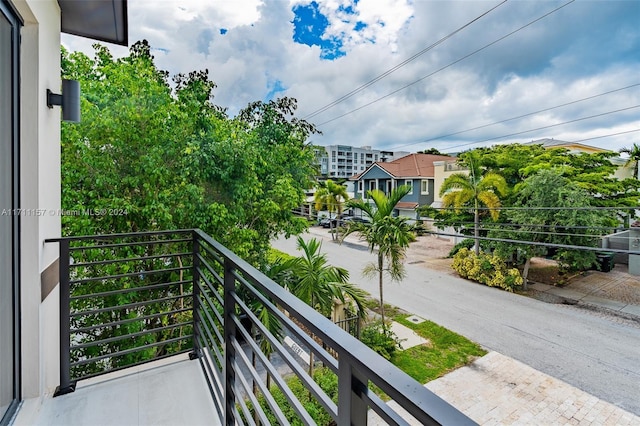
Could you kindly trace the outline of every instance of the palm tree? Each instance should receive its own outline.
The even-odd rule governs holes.
[[[368,196],[373,200],[374,205],[362,200],[350,200],[347,205],[361,210],[369,221],[368,223],[353,222],[348,226],[344,236],[354,232],[360,234],[361,238],[368,243],[369,249],[372,254],[377,249],[377,262],[365,266],[363,274],[369,276],[378,276],[379,286],[380,306],[383,328],[386,329],[383,293],[383,280],[384,272],[388,273],[392,281],[399,281],[405,277],[404,259],[406,255],[406,250],[413,238],[412,228],[407,222],[407,218],[393,216],[395,208],[399,201],[410,192],[411,188],[407,185],[403,185],[392,190],[388,197],[381,191],[376,189],[368,192]]]
[[[465,160],[469,167],[470,171],[468,175],[464,173],[454,173],[445,179],[440,189],[440,195],[443,200],[443,207],[448,208],[453,207],[458,210],[472,202],[474,211],[474,224],[475,254],[479,255],[479,228],[480,206],[483,205],[489,209],[491,217],[494,221],[498,219],[501,204],[499,196],[507,195],[508,187],[506,181],[502,176],[494,172],[489,172],[482,176],[479,168],[470,155]]]
[[[618,151],[621,153],[625,153],[629,155],[629,159],[625,165],[626,166],[633,164],[633,174],[636,179],[640,179],[640,145],[634,143],[631,148],[622,148]]]
[[[336,183],[330,179],[325,182],[319,184],[319,188],[316,192],[314,197],[315,203],[315,209],[319,211],[325,209],[329,211],[330,227],[332,237],[335,241],[335,236],[333,232],[333,223],[331,215],[333,211],[336,211],[338,216],[342,213],[344,202],[349,199],[345,186]]]
[[[286,264],[295,278],[291,283],[289,289],[294,295],[324,315],[329,316],[333,308],[334,300],[338,299],[344,304],[349,297],[355,304],[358,316],[363,317],[365,312],[364,305],[366,293],[361,289],[348,282],[349,274],[346,269],[328,265],[326,255],[321,253],[321,242],[315,239],[310,239],[307,243],[298,235],[297,240],[297,248],[303,251],[303,256],[288,260]],[[309,375],[313,376],[314,354],[310,350],[309,369]]]
[[[334,300],[337,299],[344,303],[349,298],[355,303],[358,315],[363,317],[364,311],[365,292],[347,281],[350,275],[346,269],[329,265],[325,254],[321,252],[321,242],[315,239],[305,240],[298,235],[297,240],[298,250],[302,250],[303,256],[288,260],[285,265],[290,269],[294,278],[288,286],[291,293],[326,316],[330,315]]]

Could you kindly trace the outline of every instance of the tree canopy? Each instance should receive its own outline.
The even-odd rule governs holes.
[[[62,77],[79,80],[82,88],[81,105],[83,117],[80,124],[62,124],[62,205],[65,210],[101,212],[99,215],[75,215],[63,217],[63,233],[67,235],[90,234],[199,227],[240,255],[255,263],[262,263],[271,238],[280,233],[297,234],[307,227],[304,219],[293,216],[292,209],[299,206],[316,173],[313,148],[306,139],[317,131],[311,123],[295,118],[296,100],[289,98],[252,102],[235,117],[229,117],[225,109],[212,103],[215,86],[206,70],[174,76],[172,86],[167,73],[156,68],[149,44],[142,40],[131,47],[129,56],[116,60],[105,46],[95,45],[95,58],[62,49]]]
[[[573,270],[587,269],[595,263],[596,257],[593,251],[578,250],[560,246],[599,247],[601,227],[616,226],[611,211],[591,209],[593,197],[585,190],[556,171],[552,170],[541,170],[524,181],[517,195],[512,209],[506,211],[505,215],[510,223],[502,228],[495,226],[488,236],[495,238],[536,243],[541,245],[505,243],[496,243],[499,252],[511,254],[516,248],[525,259],[525,269],[523,275],[525,286],[529,262],[532,257],[549,253],[548,249],[542,245],[557,245],[558,249],[553,249],[554,257],[564,269]]]
[[[469,168],[469,173],[454,173],[445,179],[440,189],[440,194],[443,199],[443,207],[448,208],[453,207],[457,210],[469,206],[473,208],[474,218],[475,254],[479,254],[479,240],[480,206],[487,206],[492,219],[496,221],[500,214],[498,210],[501,206],[500,198],[507,194],[508,188],[506,181],[500,174],[490,171],[482,175],[479,166],[479,159],[477,155],[467,155],[463,161]]]
[[[640,200],[640,185],[632,179],[619,180],[614,176],[617,166],[611,163],[610,159],[619,155],[614,152],[582,153],[573,153],[564,148],[545,149],[542,145],[507,144],[480,148],[461,154],[460,158],[463,162],[471,155],[477,158],[482,172],[496,172],[503,176],[510,187],[516,189],[511,196],[516,196],[517,190],[516,186],[527,178],[542,170],[553,170],[570,180],[594,197],[593,204],[597,206],[617,207],[622,206],[637,206]],[[505,205],[510,204],[511,200],[506,200]]]

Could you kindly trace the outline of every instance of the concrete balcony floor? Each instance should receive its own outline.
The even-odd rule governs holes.
[[[15,420],[15,425],[119,425],[220,425],[221,423],[213,404],[200,364],[197,360],[190,361],[186,355],[178,356],[79,382],[75,392],[54,398],[50,396],[45,397],[40,406],[38,399],[25,401]]]

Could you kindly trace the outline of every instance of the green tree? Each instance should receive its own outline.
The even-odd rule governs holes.
[[[305,240],[298,235],[297,240],[297,248],[303,252],[302,256],[287,261],[284,266],[289,268],[294,278],[290,280],[289,289],[294,295],[327,317],[330,315],[334,304],[334,300],[337,299],[344,303],[350,299],[355,304],[357,313],[360,317],[364,315],[365,292],[347,281],[350,275],[346,269],[329,265],[325,254],[321,252],[321,243],[316,239]]]
[[[407,218],[394,216],[394,210],[399,201],[411,191],[410,185],[403,185],[392,190],[388,197],[380,190],[369,191],[368,195],[373,205],[361,199],[352,199],[347,202],[348,206],[362,211],[369,222],[365,223],[354,222],[347,227],[344,236],[356,232],[367,242],[369,249],[372,254],[377,248],[377,262],[366,265],[363,271],[365,275],[378,277],[379,288],[380,310],[383,327],[386,327],[385,320],[383,291],[384,273],[386,272],[392,281],[400,281],[405,277],[406,273],[404,265],[404,260],[406,256],[406,250],[410,243],[415,238],[411,227],[407,222]]]
[[[436,155],[447,155],[442,153],[437,149],[432,147],[421,151],[416,152],[419,153]]]
[[[573,153],[565,148],[558,148],[546,149],[541,145],[506,144],[476,149],[460,156],[464,157],[472,153],[483,173],[488,172],[495,172],[503,176],[511,189],[540,170],[554,170],[575,183],[594,197],[593,202],[595,206],[615,207],[624,206],[634,207],[640,203],[640,182],[635,179],[618,180],[614,175],[618,167],[609,160],[619,154],[612,152],[584,153]],[[503,205],[512,205],[512,198],[518,194],[512,190],[510,195],[503,199]]]
[[[149,44],[144,41],[133,44],[129,57],[114,59],[106,47],[97,45],[95,58],[62,49],[62,76],[79,80],[82,88],[82,122],[76,125],[62,124],[62,207],[67,210],[116,209],[127,214],[98,217],[80,216],[63,216],[63,234],[68,235],[91,234],[200,227],[239,255],[257,265],[264,265],[270,240],[278,234],[297,234],[306,229],[306,221],[295,216],[292,210],[302,204],[315,176],[314,151],[306,139],[316,131],[313,125],[295,117],[296,101],[290,98],[251,103],[234,118],[227,117],[225,109],[213,104],[214,83],[209,79],[207,70],[174,76],[174,88],[169,84],[167,73],[156,68]]]
[[[506,229],[491,231],[490,237],[531,242],[535,244],[496,243],[497,251],[505,257],[510,257],[515,249],[525,260],[523,273],[524,287],[526,288],[529,268],[531,258],[547,253],[547,244],[589,247],[599,247],[599,227],[615,225],[615,221],[606,211],[590,209],[592,198],[586,191],[554,170],[542,170],[525,180],[518,189],[516,201],[513,209],[507,210],[506,215],[511,224]],[[564,269],[587,269],[596,261],[594,251],[558,248],[555,257]]]
[[[640,145],[634,143],[631,148],[623,148],[618,151],[621,153],[629,154],[629,158],[625,166],[633,165],[633,174],[636,179],[640,179]]]
[[[62,49],[62,77],[79,80],[82,88],[81,102],[82,122],[77,124],[62,123],[62,206],[64,210],[117,212],[101,216],[77,215],[62,217],[63,235],[84,235],[171,229],[200,228],[245,259],[258,266],[264,266],[270,241],[277,234],[296,234],[306,229],[306,220],[293,216],[292,209],[301,204],[315,174],[313,148],[306,140],[315,130],[313,125],[295,117],[296,101],[288,98],[252,103],[236,117],[228,117],[225,110],[213,103],[214,84],[205,70],[175,76],[172,87],[168,74],[156,68],[149,44],[143,41],[133,44],[127,57],[115,59],[105,46],[95,45],[95,58]],[[105,280],[92,284],[92,291],[106,291],[187,280],[181,273]],[[170,250],[166,245],[153,244],[148,246],[124,247],[115,252],[85,259],[91,261],[130,256],[143,257],[155,256],[160,267],[167,267],[161,256]],[[110,306],[164,298],[173,289],[132,292],[127,299],[113,295],[106,303]],[[124,319],[141,314],[140,310],[105,312],[103,318],[92,318],[83,326]],[[128,270],[118,270],[119,266],[108,263],[93,271],[93,276],[108,276],[130,273],[146,265],[124,265]],[[98,331],[91,339],[98,340],[136,331],[142,321],[111,330]],[[276,335],[278,324],[271,323],[266,310],[256,307],[256,314]],[[145,357],[161,356],[163,346],[144,352]],[[145,315],[152,315],[161,308],[145,304]],[[133,341],[118,342],[117,350],[132,347]],[[171,266],[183,266],[181,257],[177,257]],[[172,253],[190,252],[190,246],[185,246]],[[81,294],[89,286],[78,286],[73,291]],[[170,322],[188,322],[189,318],[172,318]],[[179,291],[188,294],[191,288],[181,285]],[[146,319],[145,327],[158,326]]]
[[[440,195],[443,199],[443,207],[448,208],[453,208],[458,211],[464,207],[472,206],[474,215],[475,254],[478,255],[480,250],[479,238],[480,222],[480,207],[485,206],[489,209],[490,215],[494,221],[498,219],[501,205],[500,197],[506,195],[508,190],[505,179],[497,173],[489,172],[482,175],[475,155],[468,155],[464,160],[465,164],[469,166],[469,174],[461,173],[454,173],[445,179],[440,189]]]
[[[345,186],[334,182],[334,181],[330,179],[325,182],[318,182],[318,189],[314,196],[316,210],[329,210],[330,227],[332,238],[334,241],[336,237],[333,230],[332,212],[336,212],[338,217],[342,214],[344,202],[349,199]]]

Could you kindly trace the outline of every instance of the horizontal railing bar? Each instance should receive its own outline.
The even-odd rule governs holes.
[[[185,284],[189,284],[193,282],[193,280],[184,280],[180,281],[174,281],[174,282],[154,284],[146,286],[127,288],[102,292],[79,295],[70,297],[71,301],[95,298],[99,298],[104,297],[127,293],[154,290],[174,286]]]
[[[216,388],[212,382],[214,378],[210,376],[206,370],[208,367],[208,363],[201,358],[203,357],[199,357],[199,361],[211,397],[219,419],[224,419],[223,409],[224,403],[223,404],[224,399],[222,398],[219,399],[217,395],[215,390]]]
[[[205,251],[210,255],[222,266],[224,262],[223,255],[211,248],[214,246],[206,245],[202,245],[201,243],[200,247],[204,248]]]
[[[237,391],[244,391],[251,402],[252,403],[262,425],[269,425],[270,423],[264,411],[257,398],[253,393],[253,389],[249,385],[245,377],[241,374],[235,376],[239,379],[240,387],[236,382],[235,389]],[[241,404],[241,407],[246,407],[245,399],[241,397],[236,397],[235,402]],[[234,371],[241,371],[236,359],[233,364]],[[247,417],[249,420],[250,424],[256,424],[253,419],[250,413]],[[288,425],[290,423],[285,419],[284,424]],[[235,392],[236,395],[242,392]],[[249,411],[247,406],[246,410]],[[240,424],[238,421],[236,424]]]
[[[427,412],[440,423],[460,424],[469,424],[470,420],[456,409],[417,382],[352,336],[337,327],[329,320],[292,295],[238,256],[197,228],[194,232],[199,238],[204,240],[217,250],[245,276],[261,277],[258,285],[265,293],[286,311],[304,313],[297,318],[300,323],[332,348],[337,351],[341,362],[345,361],[343,357],[348,357],[351,365],[418,419],[424,412],[423,418],[428,418]]]
[[[126,258],[122,258],[107,260],[87,262],[78,263],[74,263],[70,264],[70,267],[75,268],[86,267],[91,266],[104,265],[116,263],[127,263],[166,258],[173,257],[188,256],[192,256],[192,252],[182,252],[178,253],[173,253],[138,257]]]
[[[369,389],[360,389],[360,396],[367,404],[374,411],[388,424],[393,425],[409,426],[409,423],[406,421],[374,392]]]
[[[146,237],[160,235],[194,234],[195,229],[180,229],[178,230],[150,231],[135,232],[94,235],[75,236],[51,238],[45,239],[46,244],[47,243],[67,241],[100,240],[107,240],[121,238],[127,238]]]
[[[134,322],[140,321],[144,321],[150,319],[167,315],[172,315],[192,310],[190,307],[186,308],[169,311],[153,314],[116,321],[101,324],[90,326],[73,329],[73,328],[69,329],[71,334],[79,334],[88,332],[96,329],[112,327]]]
[[[173,268],[158,269],[139,271],[129,273],[95,277],[69,281],[70,284],[82,284],[86,283],[91,282],[116,279],[133,277],[146,276],[162,273],[176,272],[188,270],[192,269],[191,265],[185,266]]]
[[[157,332],[175,328],[187,326],[191,326],[193,324],[190,320],[189,322],[184,322],[173,325],[169,325],[145,330],[137,332],[124,335],[116,336],[105,339],[83,343],[75,345],[70,345],[70,350],[81,349],[85,349],[83,348],[98,346],[122,340],[143,336],[149,334],[157,333]]]
[[[204,265],[205,266],[207,271],[213,275],[217,282],[218,282],[222,283],[223,281],[222,277],[220,275],[215,269],[207,260],[206,258],[202,256],[200,252],[196,255],[200,265]],[[203,272],[202,269],[198,268],[200,272]]]
[[[192,349],[185,349],[180,351],[155,357],[151,359],[139,361],[134,363],[123,366],[110,368],[108,370],[89,374],[88,375],[80,376],[74,380],[75,382],[88,379],[102,375],[127,369],[157,361],[170,357],[177,356],[188,352]]]
[[[253,417],[246,403],[244,398],[237,398],[237,403],[241,408],[245,419],[247,424],[251,426],[257,426],[257,425],[253,419]],[[243,387],[245,387],[245,381],[244,377],[240,374],[239,378],[241,382]],[[268,424],[268,420],[267,418],[267,423],[261,423],[264,424]]]
[[[189,243],[193,240],[189,238],[180,239],[148,240],[150,241],[138,241],[121,243],[117,243],[99,244],[91,246],[74,246],[70,247],[70,251],[78,251],[99,250],[103,250],[109,248],[134,247],[143,246],[162,245],[160,244]]]
[[[188,335],[182,336],[175,338],[165,340],[124,350],[113,353],[105,354],[99,356],[93,357],[70,363],[70,367],[75,367],[92,363],[105,359],[110,358],[114,358],[132,353],[138,352],[142,350],[148,349],[170,343],[173,343],[182,340],[190,339],[194,336],[190,334]]]
[[[220,343],[221,346],[224,342],[224,338],[221,333],[212,317],[210,316],[208,311],[203,309],[202,310],[202,305],[197,312],[202,311],[205,313],[206,320],[209,321],[205,325],[207,331],[213,330],[216,337],[215,339],[211,335],[210,337],[211,341]],[[204,321],[205,318],[198,316],[200,318]],[[222,322],[219,323],[222,325]],[[216,312],[215,310],[212,311]]]
[[[221,284],[223,283],[223,279],[221,275],[216,271],[214,267],[209,264],[199,253],[197,256],[197,260],[198,260],[200,265],[204,265],[206,267],[206,271],[213,275],[214,278],[216,282]],[[203,273],[206,272],[199,267],[198,266],[198,271],[201,275],[202,273],[203,278],[207,276]],[[211,283],[209,279],[210,284],[214,284],[212,283]]]
[[[257,317],[253,312],[249,310],[245,303],[238,298],[237,295],[233,295],[240,308],[251,320],[254,325],[259,329],[262,334],[263,338],[266,338],[296,375],[316,398],[332,417],[337,421],[337,406],[324,392],[314,380],[307,373],[293,357]],[[250,336],[247,337],[248,333],[241,327],[239,331],[260,357],[266,369],[272,368],[272,365]],[[232,319],[238,324],[238,320],[235,314]],[[272,376],[278,374],[274,369]],[[289,396],[285,393],[288,399]]]
[[[293,393],[284,380],[269,360],[249,334],[240,324],[236,316],[233,319],[239,329],[238,330],[242,335],[245,341],[260,360],[267,373],[272,375],[274,380],[294,410],[304,419],[309,415],[304,408],[301,408],[301,403]],[[320,402],[336,420],[337,416],[337,409],[334,403],[333,412],[330,407],[324,406],[329,404],[328,400],[330,401],[326,395],[313,379],[308,376],[304,370],[301,374],[296,371],[296,375],[316,398],[320,399]],[[307,424],[311,424],[314,421],[309,418],[312,422],[307,421]],[[263,380],[258,378],[261,382]]]
[[[206,333],[212,348],[213,348],[216,359],[221,365],[224,363],[224,356],[220,350],[209,330],[206,326],[203,331],[203,329],[202,328],[199,324],[196,324],[196,328],[198,332],[202,333],[204,331]],[[205,342],[206,344],[206,339]]]
[[[206,353],[205,349],[207,350],[209,349],[207,345],[202,346],[201,338],[199,336],[198,341],[201,346],[202,353],[199,358],[202,367],[206,369],[205,373],[208,383],[210,379],[209,376],[211,376],[211,380],[214,380],[219,384],[215,387],[213,383],[208,384],[211,392],[215,392],[214,398],[216,398],[221,404],[224,399],[223,390],[220,384],[222,381],[222,376],[221,378],[222,371],[214,367],[210,359],[210,353]]]
[[[287,316],[274,306],[271,301],[261,293],[251,284],[241,277],[237,277],[254,296],[259,299],[262,305],[275,315],[284,327],[303,341],[319,358],[323,362],[335,373],[337,374],[338,370],[338,365],[336,359],[332,356],[313,339],[307,334]],[[243,302],[238,298],[236,298],[236,302]],[[307,304],[303,305],[311,309]],[[289,311],[290,316],[293,311]]]
[[[341,347],[339,353],[340,362],[347,362],[363,373],[368,380],[376,385],[392,399],[399,403],[403,408],[424,425],[439,424],[476,425],[473,421],[435,394],[422,386],[406,374],[398,374],[401,370],[391,363],[380,363],[375,372],[369,373],[370,367],[357,358],[357,352],[351,348]]]
[[[218,322],[214,322],[213,318],[210,318],[210,323],[213,328],[218,324],[222,326],[224,322],[222,316],[218,310],[218,306],[215,304],[213,302],[207,293],[202,288],[198,283],[198,289],[202,297],[197,301],[206,305],[214,314],[215,318]],[[220,340],[223,340],[222,335],[218,333]],[[204,296],[204,301],[202,298]]]
[[[224,300],[223,302],[222,297],[219,293],[212,285],[207,278],[201,275],[200,276],[202,281],[204,281],[206,285],[206,290],[208,290],[213,295],[220,306],[224,306]],[[209,294],[205,291],[205,288],[201,286],[198,286],[199,290],[205,294]],[[211,300],[207,299],[208,302],[213,306],[215,306]],[[222,317],[219,317],[220,322],[222,323]]]
[[[119,310],[132,308],[140,306],[150,305],[150,304],[163,302],[171,300],[175,300],[183,298],[187,299],[192,297],[192,293],[188,293],[181,295],[173,296],[150,300],[120,305],[116,305],[89,311],[82,311],[71,313],[69,317],[74,318],[98,313],[109,312],[115,310]]]
[[[290,424],[279,405],[278,405],[255,369],[247,357],[244,351],[235,338],[234,338],[231,343],[234,347],[237,355],[234,364],[236,368],[236,372],[239,373],[242,371],[237,363],[238,358],[244,363],[245,367],[251,375],[255,383],[262,393],[273,414],[274,414],[280,425],[286,425]],[[295,411],[302,416],[303,421],[306,421],[306,424],[313,424],[313,420],[306,411],[294,406]],[[262,410],[257,400],[253,403]],[[237,374],[236,377],[240,377],[244,380],[243,374]],[[252,391],[247,388],[247,393],[252,395]],[[269,424],[268,420],[265,424]],[[303,412],[307,415],[302,414]]]

